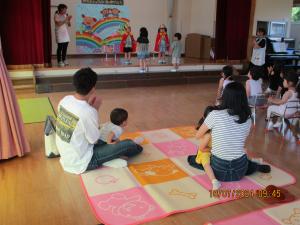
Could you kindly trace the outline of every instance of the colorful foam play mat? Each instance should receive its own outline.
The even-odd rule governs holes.
[[[225,195],[213,196],[211,192],[211,184],[206,174],[203,171],[190,167],[187,162],[187,155],[196,154],[198,141],[194,138],[195,134],[194,127],[181,127],[177,128],[165,129],[128,134],[122,138],[134,138],[142,135],[145,139],[143,144],[144,150],[141,154],[128,160],[129,165],[125,168],[114,168],[102,167],[97,170],[87,172],[81,175],[82,184],[89,202],[98,220],[103,223],[113,225],[117,225],[140,224],[146,222],[163,218],[176,213],[195,210],[217,204],[223,203],[240,198],[238,195]],[[227,190],[251,190],[255,191],[260,190],[271,184],[278,186],[283,186],[295,183],[295,178],[288,173],[272,165],[271,173],[266,174],[258,173],[244,178],[238,182],[230,182],[222,183],[222,189]]]
[[[250,213],[227,219],[212,223],[208,223],[205,225],[230,225],[234,224],[251,225],[255,224],[256,225],[300,225],[300,200],[289,203],[256,211]]]
[[[47,115],[49,115],[55,117],[55,112],[54,114],[53,108],[49,99],[49,98],[45,97],[47,98],[38,98],[18,99],[18,101],[23,121],[25,124],[43,122],[46,120]]]

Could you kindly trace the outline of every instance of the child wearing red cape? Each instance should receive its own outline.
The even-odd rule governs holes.
[[[159,64],[165,64],[166,62],[165,58],[165,54],[168,50],[169,51],[170,44],[169,39],[167,33],[167,29],[164,24],[159,27],[158,33],[156,39],[154,51],[159,53],[158,56],[159,60],[158,61]]]
[[[131,32],[131,27],[127,25],[125,33],[123,34],[122,39],[120,45],[120,51],[124,53],[125,55],[125,64],[131,64],[131,52],[135,52],[136,50],[136,43],[134,39],[133,34]]]

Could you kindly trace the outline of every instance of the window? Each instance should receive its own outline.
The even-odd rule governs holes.
[[[292,10],[292,21],[295,22],[300,22],[300,7],[293,7]]]

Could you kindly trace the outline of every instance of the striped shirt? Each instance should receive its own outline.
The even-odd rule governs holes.
[[[249,118],[244,124],[239,124],[234,121],[238,120],[238,116],[230,116],[226,110],[213,110],[207,117],[204,122],[211,131],[212,139],[212,148],[211,153],[221,159],[226,160],[233,160],[239,158],[245,154],[244,147],[246,139],[249,134],[251,125],[251,121]]]

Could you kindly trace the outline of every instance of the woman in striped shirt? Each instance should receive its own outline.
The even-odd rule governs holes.
[[[223,93],[219,109],[211,112],[207,117],[197,133],[196,137],[199,138],[203,137],[208,130],[211,130],[212,140],[211,161],[211,165],[216,177],[220,181],[237,181],[241,179],[246,175],[249,175],[257,171],[268,173],[270,170],[270,165],[261,165],[249,160],[245,151],[245,143],[250,131],[251,125],[251,111],[248,105],[247,97],[245,89],[243,85],[236,82],[232,82],[226,86]],[[198,168],[203,169],[202,165],[197,164],[195,160],[195,156],[189,156],[188,161],[190,165]]]

